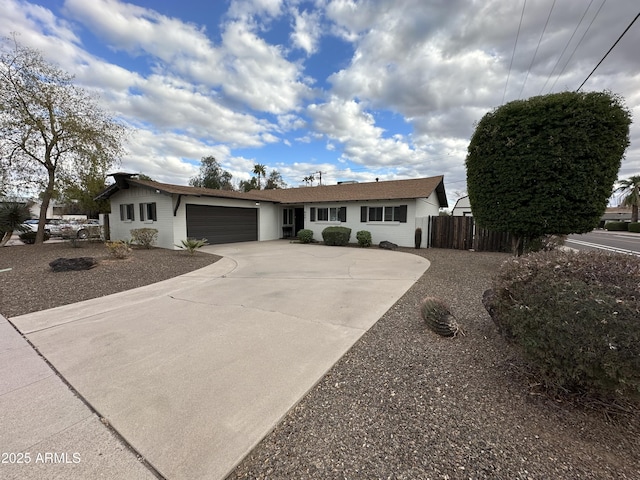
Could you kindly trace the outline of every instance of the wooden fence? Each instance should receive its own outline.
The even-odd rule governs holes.
[[[429,247],[438,248],[461,249],[473,249],[477,251],[510,251],[510,237],[507,233],[489,231],[489,230],[477,227],[474,223],[473,217],[465,216],[461,217],[445,216],[433,216],[429,218],[429,230],[430,232]]]

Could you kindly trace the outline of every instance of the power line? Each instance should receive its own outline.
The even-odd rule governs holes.
[[[605,4],[607,0],[603,0],[603,1],[587,28],[580,39],[576,45],[569,58],[562,69],[558,76],[550,88],[550,92],[553,90],[557,81],[562,75],[573,57],[573,56],[582,42],[588,32]]]
[[[563,50],[557,60],[552,70],[539,93],[541,95],[546,87],[548,82],[553,75],[561,59],[564,55],[567,49],[574,37],[578,29],[582,23],[594,0],[591,0],[589,4],[586,9],[582,15],[571,36],[565,46]]]
[[[588,80],[595,71],[606,58],[609,54],[631,27],[640,16],[640,12],[636,16],[627,27],[624,31],[618,38],[616,41],[602,58],[582,83],[576,90],[577,93]]]
[[[504,104],[504,102],[507,90],[508,83],[510,76],[515,55],[517,45],[523,19],[525,9],[526,5],[526,0],[524,0],[521,16],[518,28],[512,56],[510,63],[506,82],[501,103]]]
[[[536,48],[531,62],[527,71],[523,84],[519,93],[518,98],[520,98],[524,89],[530,72],[533,65],[539,49],[542,40],[550,19],[552,13],[556,2],[556,0],[554,0],[550,10],[542,32]]]

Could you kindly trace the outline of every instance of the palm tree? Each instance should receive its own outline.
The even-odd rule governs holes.
[[[259,164],[255,164],[254,166],[253,173],[257,175],[258,179],[258,189],[261,189],[260,178],[265,178],[266,176],[266,169],[265,165]]]
[[[638,222],[638,212],[640,204],[640,175],[636,175],[624,180],[619,181],[619,185],[615,190],[615,192],[619,192],[625,195],[622,201],[622,205],[632,207],[632,222]]]

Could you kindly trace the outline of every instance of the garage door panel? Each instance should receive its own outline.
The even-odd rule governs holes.
[[[187,236],[191,238],[206,238],[209,244],[231,243],[258,240],[257,215],[257,209],[252,208],[226,207],[186,204]]]

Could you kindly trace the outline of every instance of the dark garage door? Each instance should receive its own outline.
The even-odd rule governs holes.
[[[245,208],[210,206],[186,204],[187,236],[191,238],[206,238],[209,244],[217,244],[241,242],[258,240],[257,208]]]

